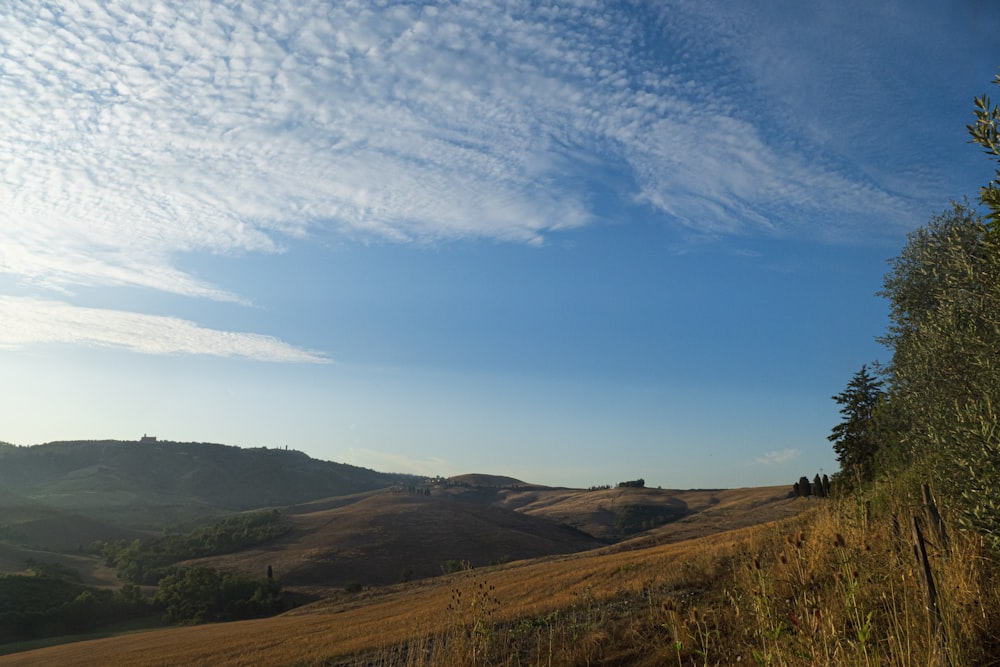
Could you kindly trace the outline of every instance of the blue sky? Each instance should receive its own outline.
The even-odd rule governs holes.
[[[781,484],[837,467],[826,436],[839,417],[832,399],[862,364],[887,355],[873,340],[884,328],[886,307],[874,294],[907,233],[990,179],[990,163],[967,140],[973,97],[987,92],[1000,64],[1000,8],[989,2],[568,2],[552,3],[237,2],[138,0],[130,2],[20,2],[0,10],[0,439],[23,445],[67,439],[158,437],[252,446],[290,446],[320,458],[391,471],[449,475],[485,471],[553,485],[589,486],[642,477],[650,484],[676,488]]]

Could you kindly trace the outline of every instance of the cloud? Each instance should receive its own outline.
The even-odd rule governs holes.
[[[0,349],[18,349],[38,344],[65,343],[120,348],[145,354],[196,354],[226,357],[240,357],[262,361],[283,362],[328,363],[329,359],[321,354],[293,346],[270,336],[208,329],[182,319],[103,309],[78,307],[59,301],[19,297],[0,296]]]
[[[350,448],[349,453],[352,464],[380,470],[389,470],[395,472],[429,476],[452,476],[458,473],[454,463],[441,458],[414,458],[402,453],[379,451],[355,446]]]
[[[766,44],[755,43],[699,3],[676,2],[637,8],[581,0],[541,6],[481,1],[426,6],[321,1],[224,3],[139,0],[124,4],[12,2],[0,10],[0,212],[0,271],[44,287],[66,289],[74,285],[132,285],[203,298],[238,300],[242,297],[178,269],[177,257],[187,253],[283,252],[288,241],[332,234],[408,242],[481,237],[536,244],[555,231],[593,222],[588,182],[605,179],[632,184],[618,195],[644,204],[679,224],[703,233],[796,233],[821,236],[861,218],[873,227],[896,224],[913,202],[833,158],[818,159],[824,139],[810,129],[798,137],[775,133],[795,126],[763,104],[755,87],[767,61]]]
[[[763,465],[779,465],[787,463],[796,458],[801,454],[801,450],[793,448],[787,448],[785,449],[768,452],[756,458],[756,462]]]

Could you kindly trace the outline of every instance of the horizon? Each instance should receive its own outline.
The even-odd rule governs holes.
[[[391,470],[378,470],[357,466],[353,466],[387,475],[402,475],[422,478],[428,481],[447,480],[463,477],[482,477],[510,479],[525,485],[556,489],[563,488],[574,490],[583,490],[607,488],[617,488],[621,485],[641,479],[645,484],[643,488],[652,490],[687,491],[736,490],[740,488],[768,488],[784,486],[791,488],[794,484],[783,484],[741,487],[665,487],[659,484],[649,483],[642,477],[590,484],[577,487],[563,487],[542,483],[537,480],[528,480],[487,472],[482,470],[461,472],[450,476],[432,475],[422,475]],[[60,440],[29,444],[12,443],[0,440],[0,444],[22,449],[28,449],[53,445],[85,445],[95,443],[118,443],[132,445],[160,444],[175,445],[197,445],[216,446],[246,450],[260,449],[290,452],[304,455],[317,462],[353,465],[338,461],[316,458],[303,451],[284,445],[262,445],[252,446],[234,445],[218,442],[194,441],[178,441],[144,434],[136,439],[117,439],[107,438]]]
[[[887,306],[877,295],[884,273],[909,233],[989,181],[992,167],[967,136],[975,97],[988,91],[1000,63],[1000,7],[979,3],[803,4],[789,0],[721,9],[694,2],[525,5],[485,1],[423,5],[304,2],[286,9],[263,2],[206,2],[195,8],[143,0],[125,8],[28,2],[0,9],[0,354],[4,369],[0,439],[23,444],[144,432],[250,448],[279,443],[317,458],[383,471],[449,477],[477,469],[545,485],[579,488],[642,477],[663,488],[730,488],[779,485],[839,469],[827,436],[840,418],[833,399],[862,365],[889,359],[875,339],[887,325]]]

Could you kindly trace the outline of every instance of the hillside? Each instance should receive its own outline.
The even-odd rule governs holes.
[[[606,542],[618,541],[641,532],[692,537],[792,515],[798,511],[790,500],[788,487],[765,487],[742,489],[703,489],[683,490],[628,487],[589,489],[555,488],[529,484],[512,478],[477,475],[463,475],[440,482],[436,489],[457,499],[506,509],[571,527]]]
[[[28,502],[49,508],[62,509],[122,525],[160,529],[179,522],[219,512],[288,505],[386,487],[415,479],[409,476],[389,474],[343,464],[313,459],[302,452],[267,448],[250,449],[207,443],[112,441],[53,442],[29,447],[0,447],[0,505]]]
[[[585,490],[546,487],[503,476],[473,474],[434,480],[386,474],[312,459],[299,452],[192,443],[74,442],[24,448],[0,447],[3,493],[0,497],[0,572],[19,572],[30,558],[60,562],[62,552],[75,555],[71,565],[90,580],[113,584],[99,560],[77,553],[95,541],[132,540],[210,523],[235,511],[278,505],[293,527],[286,535],[257,547],[194,562],[259,576],[271,565],[285,587],[300,599],[310,599],[352,586],[378,586],[439,575],[467,563],[477,566],[588,550],[636,536],[655,544],[725,530],[797,512],[802,506],[791,504],[785,488],[737,490],[670,490],[635,488]]]
[[[148,666],[177,664],[252,665],[300,664],[304,665],[407,664],[398,652],[416,648],[432,653],[434,642],[417,638],[474,627],[485,619],[496,629],[483,636],[484,645],[498,641],[502,627],[521,628],[524,636],[560,642],[553,664],[585,664],[581,658],[565,659],[576,650],[613,657],[619,649],[601,649],[620,640],[609,635],[619,625],[649,616],[654,625],[667,623],[672,617],[661,604],[673,594],[687,607],[710,596],[710,582],[718,581],[719,560],[744,544],[758,542],[757,534],[746,528],[683,542],[628,550],[609,547],[482,568],[431,579],[350,594],[342,593],[274,618],[186,628],[176,628],[49,648],[0,658],[0,665],[71,664],[85,665],[124,664]],[[650,641],[657,652],[671,645],[669,632],[658,637],[633,636],[633,645]],[[525,656],[531,664],[545,664],[545,644],[530,640],[542,663]],[[638,664],[621,656],[599,664]],[[457,595],[467,597],[471,606],[455,607]],[[794,501],[800,511],[810,506],[805,500]],[[430,664],[460,664],[431,658]],[[572,642],[569,633],[578,634],[579,640]]]
[[[263,573],[270,564],[286,588],[312,596],[329,594],[348,584],[371,586],[436,576],[464,562],[477,566],[590,550],[607,545],[611,536],[622,538],[616,527],[631,508],[654,508],[661,514],[682,506],[684,519],[645,531],[637,531],[620,548],[673,542],[796,515],[808,505],[788,498],[784,487],[707,491],[682,491],[639,489],[593,491],[531,487],[511,500],[502,488],[451,485],[427,495],[403,491],[338,499],[298,507],[292,516],[293,530],[283,537],[258,548],[192,562],[254,574]],[[573,524],[593,529],[596,537]],[[511,480],[516,487],[528,487],[522,481]]]
[[[127,665],[131,667],[293,665],[320,667],[485,665],[620,666],[773,664],[778,665],[833,665],[994,664],[1000,645],[995,629],[1000,626],[1000,574],[975,535],[954,531],[949,550],[932,556],[933,576],[948,587],[938,606],[944,631],[936,642],[927,634],[928,609],[914,571],[908,538],[898,530],[897,517],[919,510],[902,499],[875,510],[862,498],[839,501],[792,500],[801,516],[668,544],[650,545],[642,539],[584,552],[479,568],[431,579],[336,595],[268,619],[164,629],[31,650],[0,657],[0,665]]]
[[[458,501],[446,495],[430,495],[399,492],[378,494],[342,507],[292,515],[293,530],[283,537],[260,547],[229,555],[200,560],[195,563],[260,574],[270,565],[286,587],[297,590],[329,592],[349,584],[382,585],[413,579],[437,576],[466,562],[476,566],[587,550],[602,546],[602,542],[584,533],[545,519],[486,505]]]
[[[514,478],[484,474],[431,479],[388,474],[312,459],[298,452],[194,443],[105,441],[57,443],[28,448],[0,447],[0,573],[62,572],[108,596],[125,581],[154,585],[172,567],[206,566],[229,575],[261,579],[270,571],[284,589],[282,606],[320,600],[351,605],[406,589],[407,581],[420,589],[459,570],[536,563],[585,554],[604,557],[657,548],[672,542],[748,526],[801,512],[810,503],[789,499],[787,488],[686,491],[638,488],[566,489],[530,484]],[[191,535],[198,545],[213,543],[219,525],[238,525],[260,514],[277,517],[282,530],[248,542],[244,528],[219,543],[233,546],[190,551],[176,547]],[[97,540],[119,543],[101,546],[124,580],[87,546]],[[30,578],[8,579],[9,586],[30,585]],[[156,561],[155,553],[170,553],[169,559]]]

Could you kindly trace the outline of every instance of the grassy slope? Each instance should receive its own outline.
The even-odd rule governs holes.
[[[23,448],[0,447],[0,487],[35,504],[80,513],[117,524],[162,529],[175,522],[221,511],[236,511],[265,506],[281,506],[386,487],[411,477],[387,474],[343,464],[316,460],[298,451],[261,448],[248,449],[208,443],[91,441],[51,443]],[[0,495],[0,505],[11,504]]]
[[[468,561],[476,565],[592,549],[602,544],[595,539],[545,520],[475,503],[463,503],[446,496],[427,496],[403,493],[384,493],[362,499],[349,505],[292,516],[294,528],[287,536],[261,547],[234,554],[196,561],[217,567],[236,569],[260,576],[270,566],[286,586],[316,592],[342,587],[346,584],[382,585],[398,582],[405,578],[421,578],[440,575],[446,561]]]
[[[519,491],[503,491],[500,504],[511,509],[570,525],[601,538],[618,537],[616,525],[619,513],[625,505],[662,506],[665,514],[676,513],[685,518],[654,529],[651,533],[665,535],[684,526],[677,534],[690,538],[758,521],[778,518],[790,514],[783,509],[792,507],[787,487],[763,487],[756,488],[721,490],[670,490],[629,488],[586,491],[567,489],[534,489]]]
[[[621,590],[638,591],[649,581],[665,577],[703,549],[738,543],[740,534],[728,533],[691,543],[664,545],[634,552],[597,552],[545,558],[539,561],[498,566],[387,589],[374,595],[345,596],[296,610],[272,619],[167,630],[49,648],[0,659],[0,664],[129,665],[143,666],[187,664],[245,665],[306,663],[402,643],[420,635],[445,630],[449,622],[448,608],[454,589],[467,587],[474,573],[493,586],[500,602],[497,620],[539,616],[586,599],[613,596]]]
[[[447,631],[456,621],[456,611],[447,611],[456,590],[474,591],[478,581],[494,587],[497,601],[494,621],[544,617],[556,610],[611,599],[617,596],[641,596],[643,590],[674,590],[713,578],[717,552],[730,550],[748,537],[745,530],[718,533],[682,543],[651,545],[654,535],[582,553],[542,558],[378,589],[352,595],[341,592],[324,601],[272,619],[193,628],[180,628],[17,654],[18,664],[137,664],[317,664],[333,656],[379,650],[426,635]],[[299,517],[298,537],[288,538],[299,546],[287,551],[291,559],[307,560],[331,538],[360,530],[376,536],[393,532],[372,517],[380,505],[398,520],[393,530],[408,526],[420,533],[448,526],[457,516],[438,514],[441,509],[477,516],[484,509],[455,501],[394,494],[375,497],[358,503],[366,512],[321,511]],[[757,522],[774,505],[784,505],[783,512],[797,512],[812,506],[805,501],[785,501],[777,489],[743,489],[716,495],[705,511],[715,529],[724,524],[730,527]],[[282,567],[294,569],[293,560],[275,567],[280,577]],[[692,503],[702,492],[684,492]],[[276,558],[277,550],[252,556]],[[260,560],[250,568],[260,570],[267,566]],[[248,553],[229,561],[234,565]]]
[[[451,489],[428,496],[403,493],[385,493],[353,497],[353,502],[315,503],[292,517],[294,529],[284,537],[255,549],[194,562],[259,576],[270,566],[288,589],[311,596],[327,594],[348,584],[379,585],[439,575],[447,561],[467,561],[476,566],[588,550],[602,546],[602,542],[561,523],[585,525],[601,535],[615,534],[616,513],[627,503],[684,505],[691,514],[678,525],[669,524],[644,534],[645,545],[677,541],[794,514],[804,506],[787,498],[785,487],[715,491],[667,491],[638,489],[591,491],[535,487],[527,491],[475,487]]]
[[[996,665],[1000,649],[1000,593],[998,565],[971,534],[954,533],[946,550],[942,544],[932,550],[932,571],[938,584],[942,632],[938,642],[927,634],[927,611],[916,576],[908,534],[896,519],[920,512],[904,491],[877,503],[792,501],[808,511],[795,518],[723,532],[682,542],[649,546],[642,540],[588,552],[484,568],[440,578],[336,597],[265,620],[166,630],[32,651],[0,659],[0,665],[253,665],[379,666],[398,665],[681,665]]]

